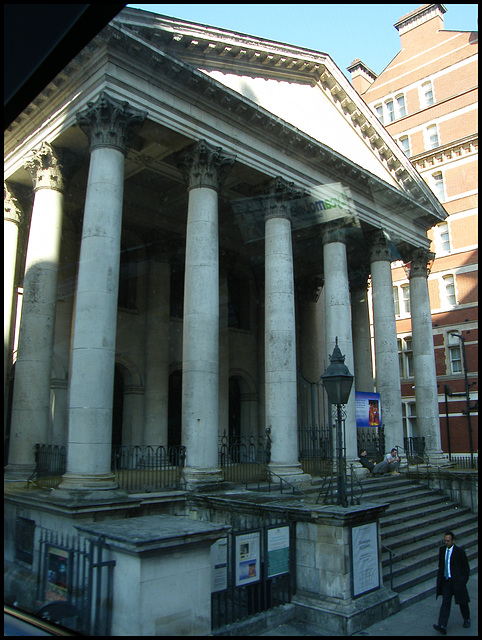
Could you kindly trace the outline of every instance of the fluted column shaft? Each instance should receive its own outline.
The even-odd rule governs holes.
[[[188,488],[221,480],[221,471],[218,464],[219,351],[219,253],[218,230],[218,193],[235,157],[224,154],[221,149],[200,140],[178,156],[178,165],[186,180],[189,194],[186,239],[185,280],[183,327],[182,429],[182,441],[186,448],[186,463],[184,474]]]
[[[428,454],[433,461],[442,454],[441,444],[438,397],[431,313],[427,279],[428,275],[427,263],[435,255],[423,250],[415,251],[412,258],[410,272],[410,301],[412,328],[413,361],[414,369],[417,425],[418,435],[425,438],[426,450]]]
[[[345,357],[345,364],[353,375],[354,373],[354,359],[348,271],[346,248],[346,237],[344,228],[331,228],[325,230],[323,237],[324,285],[324,292],[326,327],[326,350],[328,355],[332,354],[337,338],[340,351]],[[345,446],[347,459],[357,459],[356,409],[355,404],[355,381],[354,381],[348,402],[345,407],[346,414],[345,431]]]
[[[34,447],[37,442],[46,443],[49,437],[50,417],[50,389],[54,334],[63,209],[63,182],[61,156],[50,144],[43,143],[26,162],[25,166],[31,175],[34,186],[34,196],[25,266],[23,299],[15,377],[7,477],[23,477],[34,469]]]
[[[403,446],[403,433],[400,378],[398,356],[396,325],[393,298],[393,288],[390,261],[390,253],[384,234],[380,232],[370,236],[370,255],[372,282],[372,295],[375,347],[376,379],[376,389],[380,394],[382,422],[385,426],[386,445],[387,449],[397,446]]]
[[[68,466],[59,489],[73,490],[84,489],[96,490],[117,488],[111,468],[112,414],[118,290],[124,173],[124,155],[127,149],[129,135],[141,125],[146,114],[130,108],[128,104],[119,102],[102,93],[97,102],[91,102],[77,117],[78,123],[88,137],[91,150],[82,235],[75,307],[70,387]]]

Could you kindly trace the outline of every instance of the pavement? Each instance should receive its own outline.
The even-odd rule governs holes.
[[[352,635],[355,636],[443,636],[433,628],[433,624],[438,622],[438,616],[442,600],[441,597],[430,596],[367,628]],[[447,627],[447,636],[459,637],[478,636],[478,571],[470,576],[467,587],[471,601],[470,605],[471,617],[471,627],[467,629],[463,628],[463,620],[460,613],[460,608],[452,601],[451,613]],[[257,635],[264,636],[332,636],[336,634],[320,627],[314,627],[297,621],[281,625]]]

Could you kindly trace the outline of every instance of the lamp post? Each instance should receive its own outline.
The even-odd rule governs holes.
[[[465,338],[460,334],[456,332],[450,332],[450,335],[456,337],[460,340],[462,347],[462,354],[464,371],[465,385],[466,407],[468,426],[469,440],[471,460],[471,469],[474,465],[473,458],[473,450],[472,429],[471,425],[470,404],[470,395],[468,379],[468,375],[466,355],[465,344]]]
[[[347,404],[351,390],[354,376],[349,371],[347,367],[344,363],[345,358],[342,354],[338,346],[338,340],[336,336],[336,341],[333,353],[330,357],[330,364],[322,375],[321,379],[327,393],[329,402],[337,407],[336,441],[337,443],[337,504],[341,504],[344,508],[348,506],[345,474],[345,463],[344,446],[342,432],[342,405]]]

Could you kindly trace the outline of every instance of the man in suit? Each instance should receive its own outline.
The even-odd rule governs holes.
[[[463,627],[470,628],[470,612],[468,604],[470,601],[466,585],[469,578],[470,571],[468,561],[464,550],[454,544],[455,537],[454,533],[449,531],[444,534],[444,546],[439,549],[439,565],[438,569],[436,597],[442,595],[442,603],[439,614],[438,624],[433,626],[436,630],[445,635],[451,607],[452,596],[454,596],[455,602],[460,606],[460,610],[464,620]]]

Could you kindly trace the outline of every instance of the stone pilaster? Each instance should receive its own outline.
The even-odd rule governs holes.
[[[44,143],[26,159],[25,166],[31,176],[35,193],[32,211],[25,266],[24,287],[14,388],[9,456],[7,476],[22,478],[34,469],[34,447],[37,442],[47,443],[50,430],[50,389],[58,282],[58,272],[62,231],[64,176],[62,152],[48,143]]]
[[[75,307],[70,388],[68,466],[59,489],[73,491],[116,489],[115,479],[111,471],[111,444],[117,308],[124,173],[124,159],[129,141],[145,119],[146,113],[130,107],[127,102],[122,102],[102,93],[96,102],[90,102],[86,108],[77,115],[77,122],[88,138],[91,152],[83,225]]]
[[[218,147],[214,147],[203,140],[192,145],[178,155],[178,166],[186,182],[189,194],[186,240],[186,249],[183,336],[182,426],[182,440],[186,448],[186,464],[184,475],[189,488],[221,481],[222,475],[218,463],[219,361],[219,254],[218,231],[218,193],[234,161],[234,156],[226,154]]]
[[[376,389],[380,394],[382,422],[385,426],[386,444],[388,450],[395,446],[403,446],[403,431],[401,405],[401,391],[398,358],[397,339],[389,247],[383,230],[371,234],[369,238],[372,285],[372,295],[375,347]]]
[[[434,254],[422,249],[413,251],[410,267],[410,301],[412,328],[413,361],[414,369],[417,425],[418,435],[425,438],[426,451],[433,463],[442,462],[438,396],[431,313],[427,279],[429,274],[428,263],[433,260]]]

